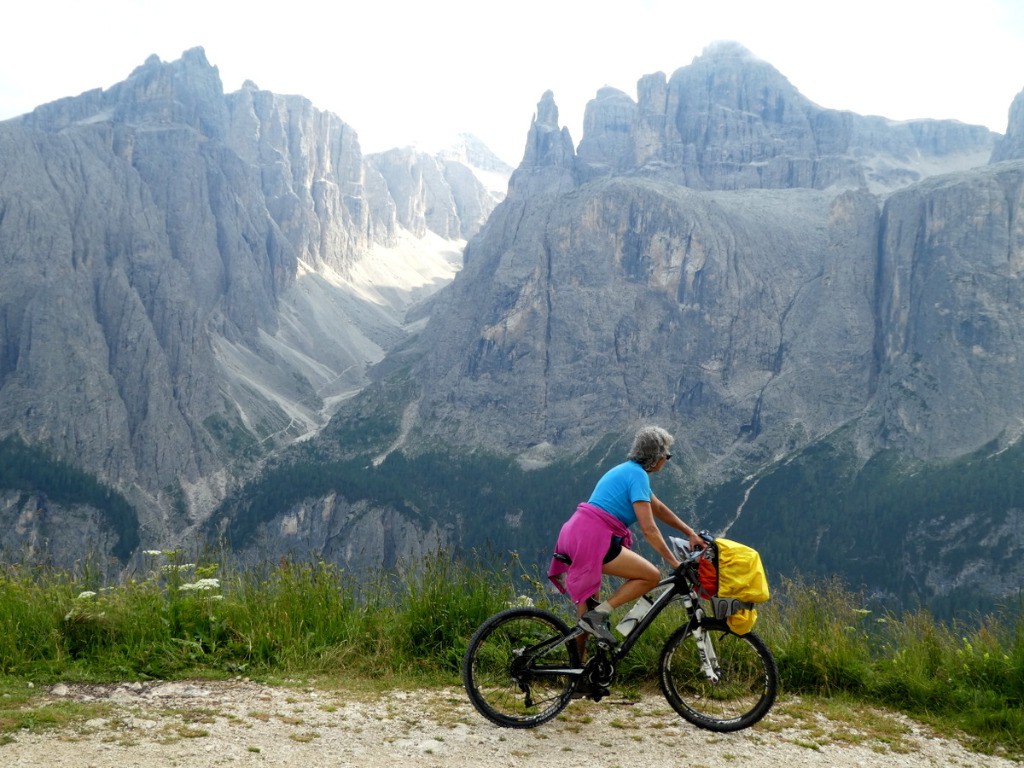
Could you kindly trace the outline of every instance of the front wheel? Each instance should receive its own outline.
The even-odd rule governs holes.
[[[750,726],[759,721],[773,705],[778,691],[778,670],[771,652],[756,634],[737,635],[732,633],[724,622],[713,621],[704,623],[703,634],[708,644],[702,652],[691,625],[682,626],[669,637],[662,651],[659,668],[661,689],[671,706],[686,720],[699,727],[718,732],[736,731]],[[714,660],[711,676],[702,661],[706,652]]]
[[[579,653],[575,639],[567,640],[570,630],[560,618],[549,612],[533,608],[513,608],[496,614],[481,625],[470,641],[463,663],[463,681],[471,702],[483,716],[500,726],[518,728],[534,727],[552,719],[568,705],[578,677]]]

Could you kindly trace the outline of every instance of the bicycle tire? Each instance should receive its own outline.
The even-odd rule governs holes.
[[[568,626],[555,614],[537,608],[512,608],[494,615],[480,626],[471,639],[464,658],[462,674],[464,686],[473,705],[485,718],[500,726],[514,728],[531,728],[545,723],[561,712],[569,703],[576,684],[576,677],[558,673],[558,669],[579,668],[579,653],[575,640],[557,642],[542,655],[531,659],[523,652],[544,642],[564,637],[570,633]]]
[[[774,704],[779,686],[778,669],[772,653],[761,639],[753,632],[742,635],[731,633],[724,621],[706,621],[701,625],[710,637],[718,660],[719,680],[713,683],[702,670],[700,650],[689,625],[682,626],[670,636],[663,647],[659,664],[659,681],[663,694],[676,712],[693,725],[715,732],[732,732],[752,726],[763,718]]]

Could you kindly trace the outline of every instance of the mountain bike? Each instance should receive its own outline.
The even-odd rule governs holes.
[[[570,626],[553,612],[533,607],[515,607],[501,611],[484,622],[472,636],[463,661],[463,683],[475,708],[487,719],[502,727],[527,728],[539,726],[557,716],[573,699],[585,697],[598,701],[608,695],[615,678],[616,667],[669,604],[680,601],[685,608],[686,620],[668,637],[661,651],[658,670],[660,689],[675,711],[693,725],[716,732],[729,732],[747,728],[761,720],[773,705],[779,686],[777,665],[770,650],[756,633],[734,634],[724,618],[715,618],[712,604],[698,597],[697,565],[706,550],[691,551],[682,540],[672,538],[670,543],[677,548],[682,563],[652,591],[652,606],[620,643],[613,647],[589,635],[590,657],[583,663],[577,638],[586,633],[580,626]]]

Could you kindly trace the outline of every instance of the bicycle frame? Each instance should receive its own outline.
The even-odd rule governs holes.
[[[699,605],[694,605],[690,583],[682,573],[674,573],[659,582],[655,590],[665,587],[670,587],[661,592],[654,600],[651,608],[637,623],[631,632],[610,653],[611,660],[616,663],[626,656],[646,630],[674,599],[681,598],[687,610],[691,626],[700,620],[697,611],[703,612]],[[577,627],[580,634],[585,631]]]
[[[613,667],[629,653],[640,637],[674,599],[682,599],[689,617],[688,624],[700,651],[702,669],[713,683],[719,680],[717,658],[709,638],[705,636],[701,623],[705,614],[688,578],[684,573],[678,571],[660,581],[654,590],[666,587],[654,600],[651,608],[639,621],[626,638],[613,649],[599,649],[598,653],[581,667],[533,667],[533,674],[560,675],[581,678],[595,665],[609,660]],[[581,628],[577,627],[568,635],[560,635],[529,649],[523,660],[535,658],[556,645],[572,641],[586,632]]]

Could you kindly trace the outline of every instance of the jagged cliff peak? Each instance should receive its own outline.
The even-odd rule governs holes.
[[[580,162],[590,166],[601,167],[612,158],[618,158],[617,169],[622,170],[632,163],[638,108],[636,102],[624,92],[616,88],[605,86],[598,90],[596,97],[588,103],[585,112],[582,140],[577,151]]]
[[[998,162],[1012,160],[1024,160],[1024,91],[1021,91],[1014,99],[1009,109],[1006,134],[998,141],[992,155],[991,162]]]
[[[504,174],[506,179],[514,169],[500,158],[475,135],[467,133],[460,133],[450,145],[441,149],[437,154],[442,158],[448,160],[454,160],[484,171],[492,171]]]
[[[211,71],[218,74],[218,69],[210,63],[202,46],[195,46],[184,51],[178,59],[166,63],[155,53],[148,56],[144,63],[133,70],[127,79],[130,80],[141,73],[150,72],[166,66],[179,71]]]
[[[547,178],[553,174],[560,179],[557,189],[570,188],[576,184],[576,151],[568,129],[558,125],[558,111],[553,92],[549,90],[542,95],[528,132],[523,160],[510,178],[509,187],[510,196],[517,194],[527,195],[533,190],[548,186]]]
[[[123,81],[105,89],[94,89],[74,97],[66,97],[41,106],[16,120],[20,124],[45,131],[56,132],[72,126],[106,122],[137,126],[188,126],[212,137],[221,138],[224,118],[223,103],[224,92],[218,69],[210,64],[202,46],[185,50],[180,59],[166,63],[153,53]]]
[[[723,41],[710,45],[688,65],[678,68],[668,79],[661,71],[639,78],[636,101],[617,89],[602,88],[586,107],[583,137],[577,150],[576,177],[581,183],[606,174],[639,172],[662,177],[696,189],[864,188],[885,194],[935,173],[981,166],[988,161],[996,136],[989,129],[949,120],[896,121],[820,107],[805,97],[782,73],[738,43]]]
[[[732,59],[762,62],[762,60],[755,56],[750,50],[740,43],[732,40],[720,39],[707,44],[701,54],[693,58],[695,62],[702,59],[712,59],[723,60]]]
[[[803,111],[812,105],[781,72],[768,62],[759,58],[738,42],[718,41],[708,46],[688,65],[674,71],[669,83],[694,94],[690,104],[695,106],[701,99],[719,108],[735,109],[752,113],[767,122],[781,120],[785,117],[780,108],[786,107]]]
[[[520,168],[539,167],[570,167],[576,151],[567,128],[560,128],[558,121],[559,112],[552,91],[548,90],[541,97],[528,134],[525,152]]]
[[[537,104],[537,111],[526,138],[526,149],[520,167],[539,166],[557,166],[569,163],[576,154],[567,128],[560,128],[558,124],[558,106],[555,102],[555,94],[551,91],[546,91]]]
[[[747,48],[736,41],[718,40],[707,45],[700,54],[694,57],[690,64],[679,68],[673,73],[673,77],[689,73],[698,72],[704,77],[709,73],[722,75],[739,73],[743,79],[769,84],[774,88],[796,94],[800,93],[779,70],[769,62],[757,56]]]

